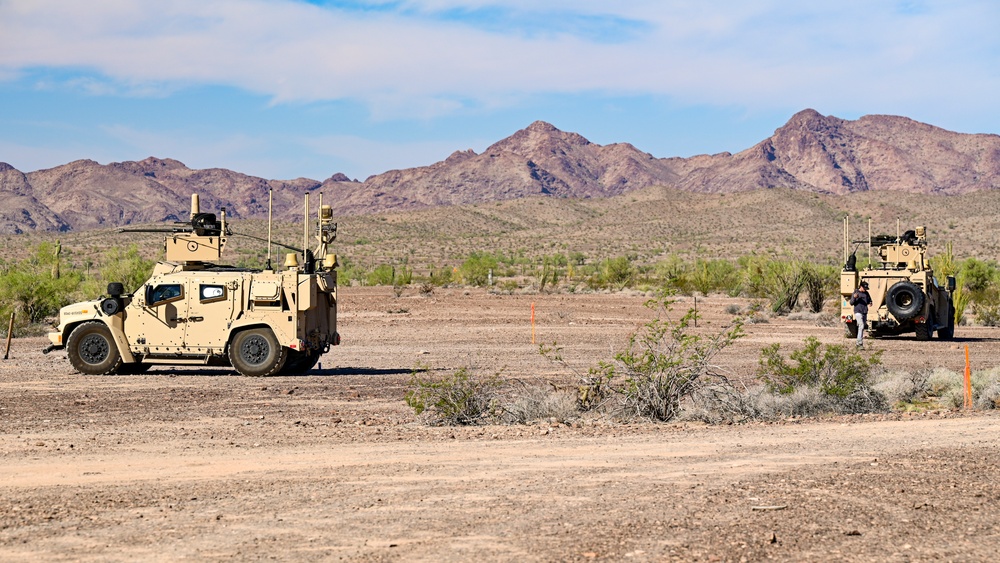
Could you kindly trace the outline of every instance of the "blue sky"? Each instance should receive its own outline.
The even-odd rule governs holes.
[[[602,144],[627,141],[660,158],[742,150],[769,136],[796,112],[806,108],[852,120],[868,113],[901,115],[957,132],[1000,133],[1000,3],[991,0],[909,1],[687,0],[343,0],[174,0],[167,2],[116,0],[0,0],[0,159],[27,173],[84,158],[104,163],[156,157],[178,159],[193,168],[221,167],[271,179],[326,178],[338,171],[359,179],[392,169],[431,164],[458,150],[483,148],[539,119]]]

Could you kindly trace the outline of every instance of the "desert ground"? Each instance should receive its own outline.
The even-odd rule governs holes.
[[[828,417],[718,426],[692,422],[624,424],[598,418],[508,426],[435,427],[426,425],[402,401],[415,366],[443,376],[461,368],[571,387],[577,375],[539,355],[538,344],[556,342],[577,372],[609,357],[651,313],[641,292],[499,295],[480,289],[438,288],[428,296],[410,288],[397,298],[391,288],[341,288],[340,327],[344,343],[327,353],[314,373],[295,377],[245,378],[228,369],[155,368],[141,376],[88,377],[73,372],[63,352],[42,355],[45,338],[15,339],[9,359],[0,362],[0,559],[7,561],[266,560],[323,561],[977,561],[994,560],[1000,541],[1000,417],[994,412],[938,411]],[[955,341],[919,343],[908,337],[873,341],[889,369],[963,368],[966,345],[975,370],[1000,366],[1000,328],[958,327]],[[810,334],[827,343],[843,343],[842,328],[779,317],[745,327],[748,335],[716,359],[733,377],[751,378],[761,348],[775,341],[794,347]],[[699,331],[716,331],[733,319],[725,308],[748,301],[714,296],[699,299]],[[677,314],[696,304],[688,296],[676,305]]]

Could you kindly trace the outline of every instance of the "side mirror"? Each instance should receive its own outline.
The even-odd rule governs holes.
[[[953,276],[948,276],[947,279],[947,289],[952,292],[956,290],[957,286],[956,282],[956,278]]]

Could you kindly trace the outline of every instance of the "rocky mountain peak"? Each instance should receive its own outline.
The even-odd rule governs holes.
[[[415,168],[384,172],[359,183],[337,173],[322,183],[304,178],[289,181],[267,180],[220,168],[192,170],[177,160],[154,157],[104,166],[89,159],[24,174],[0,162],[0,189],[10,196],[0,214],[0,232],[79,229],[171,220],[188,208],[191,193],[200,193],[205,210],[226,206],[232,217],[266,217],[269,190],[273,191],[275,217],[298,220],[303,193],[318,189],[331,196],[327,201],[339,216],[513,199],[532,196],[583,198],[609,197],[654,185],[704,194],[777,188],[842,195],[867,190],[948,194],[1000,189],[1000,136],[955,133],[903,117],[874,114],[850,121],[808,109],[796,113],[771,136],[742,152],[659,159],[625,142],[603,146],[539,120],[492,145],[480,155],[471,149],[456,151],[442,161]]]
[[[590,145],[590,141],[578,134],[565,132],[544,121],[535,121],[531,125],[496,143],[487,148],[486,153],[508,152],[524,156],[545,152],[553,152],[566,151],[568,147],[580,147]]]

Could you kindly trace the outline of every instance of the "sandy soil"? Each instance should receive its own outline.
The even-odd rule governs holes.
[[[422,425],[401,400],[415,365],[444,375],[461,367],[570,384],[575,376],[539,356],[537,342],[558,342],[568,360],[581,369],[610,354],[649,314],[641,294],[497,296],[478,290],[437,290],[429,297],[410,291],[396,299],[390,289],[343,289],[341,327],[344,343],[324,357],[318,371],[306,376],[251,379],[223,369],[155,369],[142,376],[86,377],[73,373],[63,352],[42,356],[43,338],[16,340],[9,360],[0,362],[0,560],[242,560],[465,561],[718,560],[853,561],[994,560],[1000,540],[1000,483],[995,476],[1000,454],[1000,415],[942,411],[714,427],[691,423],[621,425],[598,420],[572,424],[441,428]],[[1000,365],[998,330],[959,327],[956,341],[918,344],[909,337],[875,342],[890,369],[962,368],[967,344],[976,369]],[[840,329],[805,320],[773,319],[748,327],[748,336],[718,359],[734,376],[749,376],[764,345],[777,341],[792,345],[813,334],[827,343],[843,342]],[[738,299],[699,299],[700,330],[716,331],[732,317],[723,310]],[[535,341],[530,322],[532,302],[536,312]]]

